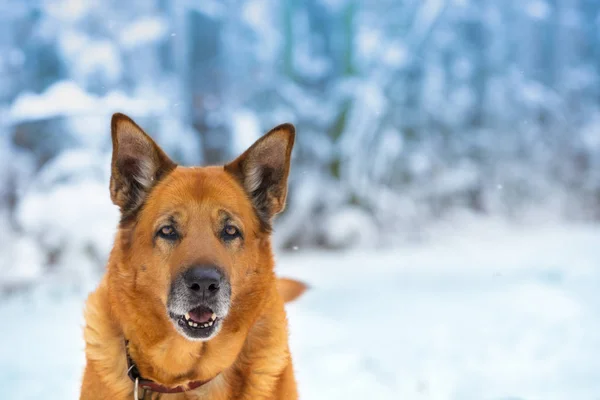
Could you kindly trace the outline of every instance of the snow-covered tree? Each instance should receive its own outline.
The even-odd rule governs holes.
[[[65,214],[48,212],[70,198],[84,199],[106,187],[109,144],[108,123],[111,112],[122,111],[135,118],[181,163],[220,163],[233,157],[271,127],[286,120],[296,124],[298,132],[288,209],[278,222],[276,239],[281,247],[321,245],[334,248],[361,245],[397,244],[400,237],[420,237],[430,225],[465,213],[528,220],[555,218],[600,219],[600,3],[593,0],[306,0],[212,0],[194,1],[138,0],[126,2],[30,1],[11,0],[0,3],[0,217],[16,239],[0,241],[0,249],[11,255],[0,267],[6,271],[23,249],[42,248],[38,271],[54,265],[63,270],[72,258],[81,256],[92,265],[102,265],[107,245],[91,233],[72,241],[64,221],[86,219],[91,230],[105,231],[113,209],[109,202],[86,202],[105,211],[90,212],[65,205]],[[12,282],[36,273],[15,273]]]

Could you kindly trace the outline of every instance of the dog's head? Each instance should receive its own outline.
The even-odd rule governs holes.
[[[272,220],[285,206],[290,159],[295,133],[292,124],[280,125],[266,134],[235,160],[224,166],[199,167],[189,168],[177,166],[138,125],[122,114],[114,114],[112,121],[113,152],[110,191],[112,200],[121,210],[120,232],[117,241],[119,257],[117,279],[126,282],[120,288],[123,300],[134,305],[135,313],[127,318],[140,320],[145,315],[156,324],[172,324],[179,333],[191,340],[210,340],[222,329],[239,330],[241,321],[253,318],[264,293],[277,285],[274,277],[269,238]],[[147,327],[156,330],[173,329],[162,327]]]

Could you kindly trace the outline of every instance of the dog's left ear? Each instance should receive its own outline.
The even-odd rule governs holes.
[[[240,156],[223,168],[238,179],[251,199],[261,221],[261,227],[269,232],[273,216],[282,211],[285,207],[287,191],[287,182],[290,169],[290,159],[295,137],[295,127],[288,123],[277,126],[262,137]]]

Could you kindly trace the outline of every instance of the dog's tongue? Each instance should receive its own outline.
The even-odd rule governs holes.
[[[194,322],[201,323],[205,323],[210,321],[213,313],[214,312],[210,309],[205,307],[197,307],[189,312],[190,320],[191,318]]]

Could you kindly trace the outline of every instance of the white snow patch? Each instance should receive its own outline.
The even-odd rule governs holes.
[[[445,171],[430,181],[431,185],[429,185],[425,188],[421,189],[421,193],[426,193],[430,196],[443,196],[467,190],[468,189],[476,187],[479,181],[479,171],[472,165],[465,163],[464,164]]]
[[[360,29],[356,38],[356,45],[361,58],[364,59],[370,59],[376,56],[381,49],[381,44],[384,39],[380,33],[371,29],[364,28]]]
[[[65,63],[71,72],[74,79],[78,82],[90,82],[96,84],[113,85],[120,79],[123,71],[123,66],[119,51],[114,43],[107,39],[96,40],[74,29],[67,29],[59,35],[58,40],[59,49],[65,59]]]
[[[22,198],[16,211],[16,219],[24,234],[34,239],[46,255],[54,254],[54,270],[66,278],[76,281],[85,281],[98,263],[102,263],[110,250],[118,220],[118,208],[111,203],[108,189],[110,155],[80,150],[65,152],[49,163],[42,169]],[[29,268],[26,264],[18,268]]]
[[[584,147],[590,149],[594,149],[594,151],[598,151],[600,148],[600,116],[596,116],[591,122],[585,125],[582,129],[581,134],[582,140]]]
[[[304,399],[360,399],[395,400],[399,398],[447,400],[514,399],[591,399],[600,397],[600,381],[596,379],[600,364],[597,350],[600,346],[600,300],[597,289],[600,278],[598,247],[600,228],[584,226],[552,226],[534,229],[520,229],[497,225],[487,225],[474,230],[455,227],[455,235],[424,245],[382,251],[376,250],[345,252],[295,252],[278,257],[278,275],[304,280],[311,287],[304,296],[287,306],[290,325],[290,341],[300,396]],[[7,321],[0,333],[0,384],[7,398],[36,399],[42,396],[51,399],[77,398],[84,361],[82,333],[82,307],[84,296],[80,291],[67,292],[60,285],[3,300],[0,304],[0,319]],[[31,314],[45,331],[31,329]]]
[[[45,262],[43,258],[43,253],[35,241],[28,237],[20,237],[16,238],[12,237],[3,242],[1,247],[2,253],[2,258],[0,258],[0,287],[11,287],[33,282],[42,275]]]
[[[79,54],[76,61],[73,66],[75,75],[82,81],[93,81],[101,78],[107,85],[115,84],[121,78],[123,67],[118,49],[114,44],[107,40],[101,40],[97,41],[92,41],[87,44],[84,51]]]
[[[382,55],[382,61],[388,65],[394,67],[398,68],[406,65],[410,58],[410,55],[408,50],[403,43],[397,42],[395,43],[390,43],[387,48]]]
[[[325,242],[327,246],[334,248],[349,248],[354,246],[361,247],[373,247],[376,243],[378,239],[378,231],[373,219],[369,214],[359,207],[353,206],[347,206],[339,210],[336,210],[326,216],[323,220],[323,224],[322,228]]]
[[[551,8],[548,3],[544,0],[533,0],[527,2],[525,6],[525,12],[533,18],[538,19],[545,19],[549,17],[551,13]]]
[[[141,47],[165,38],[167,36],[168,26],[167,22],[162,18],[154,16],[146,16],[138,19],[127,25],[121,32],[119,41],[122,47],[126,49],[133,49],[137,47]]]
[[[39,95],[30,92],[26,92],[20,95],[13,103],[9,111],[10,116],[14,122],[31,119],[42,119],[60,115],[85,112],[93,108],[95,101],[94,97],[86,93],[77,85],[71,81],[59,81],[48,88],[44,93]]]
[[[256,114],[249,110],[245,109],[234,111],[231,121],[231,129],[233,137],[232,140],[232,150],[233,154],[241,154],[253,144],[261,135],[260,123]]]
[[[156,94],[152,95],[145,93],[135,97],[131,97],[120,91],[111,91],[106,96],[101,97],[85,92],[74,81],[59,81],[49,87],[44,93],[36,94],[29,92],[22,93],[13,103],[8,113],[12,124],[24,121],[44,119],[63,116],[86,115],[98,115],[107,114],[118,111],[128,113],[137,116],[162,113],[167,107],[167,99]]]
[[[245,2],[242,6],[241,14],[246,23],[254,29],[259,32],[263,30],[263,25],[266,23],[264,22],[269,20],[270,14],[269,10],[268,5],[264,0],[256,1]]]
[[[94,7],[93,2],[86,0],[58,0],[54,1],[44,1],[44,9],[52,16],[56,17],[61,20],[74,22],[83,18],[89,13],[90,9]]]

